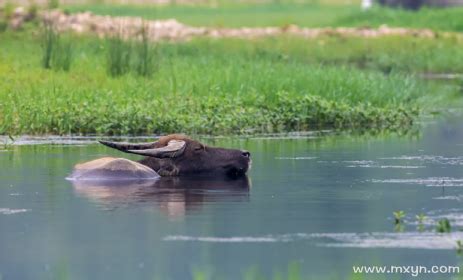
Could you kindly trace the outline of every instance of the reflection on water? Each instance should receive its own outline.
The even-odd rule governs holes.
[[[324,247],[355,248],[384,248],[429,249],[433,250],[450,249],[457,249],[457,240],[463,240],[463,233],[459,232],[448,234],[442,234],[430,232],[415,232],[399,233],[377,232],[371,233],[300,233],[276,235],[252,236],[216,237],[208,236],[167,236],[162,240],[167,241],[218,243],[266,243],[281,242],[285,243],[296,242],[305,242],[309,241],[316,242],[318,246]]]
[[[194,178],[164,177],[153,182],[152,180],[142,181],[73,181],[72,183],[77,194],[88,198],[108,210],[123,207],[153,206],[159,209],[171,217],[176,217],[183,216],[189,211],[200,210],[204,203],[219,202],[244,202],[248,200],[250,185],[249,177],[242,177],[234,179],[210,178]]]
[[[302,134],[271,137],[216,139],[212,138],[200,139],[207,144],[250,150],[253,156],[253,168],[247,178],[226,181],[210,178],[163,178],[149,182],[69,182],[65,180],[77,163],[107,156],[122,156],[119,152],[94,144],[94,138],[63,138],[49,137],[55,145],[45,145],[50,139],[22,139],[22,144],[45,144],[12,146],[0,154],[0,274],[3,279],[56,279],[56,267],[65,267],[69,279],[146,279],[179,280],[192,279],[192,271],[205,269],[210,272],[210,279],[241,280],[243,271],[256,266],[270,280],[274,271],[285,271],[292,261],[298,262],[305,279],[345,279],[352,274],[352,265],[460,265],[455,249],[458,240],[462,240],[463,212],[461,205],[463,198],[463,123],[458,119],[429,124],[419,134],[403,135],[352,136],[328,134]],[[449,219],[453,230],[450,234],[436,234],[436,222],[445,218]],[[403,232],[395,232],[392,211],[404,210]],[[422,214],[428,217],[420,224],[416,217]],[[436,279],[431,275],[420,275],[420,279]],[[406,275],[393,275],[398,279],[408,279]],[[127,155],[127,159],[138,160],[137,156]]]

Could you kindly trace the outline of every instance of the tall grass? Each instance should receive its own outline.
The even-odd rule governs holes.
[[[140,36],[139,40],[130,40],[124,39],[121,32],[114,36],[107,39],[107,71],[110,76],[115,77],[125,75],[131,71],[140,76],[151,77],[155,71],[157,66],[156,63],[157,62],[156,49],[153,44],[149,40],[149,32],[147,24],[142,24],[140,31]]]
[[[149,26],[145,23],[143,23],[140,32],[140,41],[135,43],[135,49],[134,70],[137,74],[141,76],[148,77],[152,76],[156,69],[156,49],[154,45],[149,42]]]
[[[58,35],[54,28],[52,24],[48,22],[44,22],[44,27],[42,33],[42,58],[41,63],[42,61],[42,67],[46,69],[51,69],[52,63],[51,64],[53,52],[56,46],[57,42]]]
[[[63,38],[62,35],[59,35],[58,40],[55,47],[55,51],[53,52],[52,61],[53,68],[57,70],[69,71],[71,67],[73,57],[72,40],[70,37],[67,37]]]
[[[68,36],[65,38],[55,30],[55,27],[51,23],[45,22],[42,33],[42,57],[41,64],[43,68],[48,69],[53,69],[58,70],[69,71],[71,67],[73,55],[72,44],[73,44],[72,39]]]
[[[132,43],[123,39],[120,33],[116,35],[107,39],[107,71],[110,76],[115,77],[123,75],[130,71],[130,65],[132,49]]]

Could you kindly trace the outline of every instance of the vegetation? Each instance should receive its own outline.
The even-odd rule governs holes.
[[[427,218],[427,216],[425,214],[421,213],[418,215],[416,215],[416,218],[419,224],[423,224],[424,222]]]
[[[456,241],[457,250],[457,254],[461,255],[463,252],[463,241],[459,240]]]
[[[397,211],[393,212],[394,218],[394,220],[395,224],[399,224],[403,222],[403,218],[406,216],[404,211],[400,210],[401,211]]]
[[[243,40],[235,39],[223,39],[215,41],[205,40],[197,40],[191,50],[199,55],[205,52],[213,52],[217,55],[224,54],[237,54],[246,55],[250,57],[257,56],[276,61],[297,61],[314,64],[335,65],[349,65],[360,69],[377,70],[387,74],[392,72],[421,73],[463,73],[463,38],[456,37],[440,38],[424,38],[393,36],[387,36],[376,38],[361,39],[354,37],[325,36],[315,39],[309,39],[287,36],[288,37],[252,39],[251,43],[243,44]]]
[[[151,77],[157,68],[156,62],[156,50],[152,43],[149,42],[147,26],[143,25],[140,31],[140,41],[130,41],[124,40],[120,34],[116,36],[107,39],[107,59],[106,63],[107,67],[107,71],[110,76],[115,77],[127,74],[132,70],[135,73],[140,76]]]
[[[215,6],[179,6],[175,5],[167,6],[107,5],[97,4],[70,6],[66,9],[71,12],[90,11],[97,14],[116,16],[141,16],[148,19],[163,19],[174,18],[186,24],[201,26],[224,26],[229,27],[252,26],[285,26],[289,24],[295,24],[308,27],[338,26],[371,27],[377,27],[384,24],[397,27],[428,28],[447,31],[463,31],[463,8],[434,9],[424,8],[418,11],[411,11],[379,7],[374,8],[368,11],[362,11],[358,2],[348,5],[328,5],[322,1],[318,3],[310,2],[302,3],[278,2],[264,4],[226,3]]]
[[[116,79],[108,79],[104,70],[108,53],[114,50],[102,40],[81,38],[73,42],[74,51],[79,58],[69,73],[51,72],[35,67],[37,43],[14,34],[6,35],[8,44],[2,45],[2,54],[6,62],[0,69],[2,80],[0,93],[2,100],[1,108],[0,133],[55,133],[143,134],[176,132],[217,134],[269,132],[312,129],[325,127],[344,128],[395,128],[409,126],[417,115],[419,102],[425,102],[427,87],[413,77],[393,72],[386,76],[377,72],[367,72],[349,67],[332,67],[300,61],[266,49],[262,46],[249,50],[231,45],[229,51],[221,52],[221,42],[202,40],[179,44],[159,44],[158,51],[161,60],[155,79],[147,79],[134,74],[123,75]]]
[[[360,129],[401,129],[410,127],[420,114],[434,112],[451,103],[458,94],[458,85],[440,85],[422,80],[416,76],[425,73],[458,73],[463,71],[463,40],[457,35],[426,38],[388,36],[379,38],[353,38],[330,36],[308,39],[286,36],[248,40],[240,39],[196,39],[190,42],[153,44],[149,42],[146,27],[140,30],[140,40],[126,40],[118,36],[104,40],[58,34],[50,26],[39,36],[28,29],[18,33],[8,31],[1,33],[0,57],[4,63],[0,64],[0,134],[70,134],[146,134],[174,132],[216,134],[243,133],[262,133],[325,128]],[[279,24],[299,23],[308,26],[335,25],[339,22],[348,25],[355,25],[365,19],[355,19],[352,15],[359,12],[357,6],[286,3],[270,3],[258,5],[222,3],[216,8],[201,6],[168,6],[164,7],[104,6],[94,5],[88,8],[96,12],[117,15],[135,15],[153,19],[159,16],[192,19],[214,21],[215,15],[219,15],[227,26],[246,25],[248,20],[254,20],[255,25],[273,25],[272,20],[280,21],[283,14],[292,16]],[[448,10],[420,10],[416,17],[442,14]],[[69,7],[74,12],[84,7]],[[239,22],[232,22],[230,17],[239,18]],[[361,15],[375,14],[377,9]],[[293,20],[299,17],[305,24]],[[51,72],[47,69],[62,70]]]
[[[53,69],[58,70],[69,71],[71,66],[72,58],[72,54],[71,41],[68,39],[63,39],[61,34],[56,31],[51,24],[45,24],[42,31],[42,67],[46,69]]]
[[[415,216],[417,220],[418,224],[418,227],[417,228],[419,232],[423,232],[424,230],[424,225],[425,219],[426,221],[428,217],[425,214],[421,213],[420,214]]]
[[[450,221],[446,218],[439,220],[437,224],[436,231],[440,233],[449,233],[451,232],[451,228]]]
[[[134,67],[135,71],[138,75],[147,77],[151,77],[155,71],[157,67],[156,62],[156,48],[149,40],[148,28],[146,24],[147,23],[143,23],[140,33],[141,38],[139,42],[136,42],[135,47],[135,58]]]
[[[120,76],[126,74],[130,71],[130,62],[131,58],[132,48],[131,42],[124,41],[120,36],[110,37],[112,38],[107,39],[107,56],[106,54],[107,60],[106,64],[107,66],[107,71],[110,76],[115,77]]]

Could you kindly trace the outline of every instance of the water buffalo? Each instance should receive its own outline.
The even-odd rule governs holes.
[[[249,191],[251,187],[251,183],[247,176],[242,176],[238,178],[220,178],[215,177],[211,178],[199,177],[177,177],[163,177],[153,181],[125,181],[121,180],[105,181],[73,181],[74,190],[77,194],[87,198],[97,205],[102,209],[111,210],[122,207],[156,209],[161,212],[172,218],[184,216],[189,212],[193,212],[200,211],[204,205],[219,202],[227,202],[240,203],[249,201]]]
[[[97,176],[108,177],[133,177],[142,179],[154,177],[158,175],[165,177],[170,176],[211,175],[215,176],[222,175],[229,177],[239,177],[245,175],[249,168],[251,161],[249,152],[244,150],[219,148],[207,146],[184,135],[173,134],[161,137],[158,141],[147,143],[123,143],[104,141],[98,141],[104,145],[128,153],[146,156],[141,160],[136,162],[120,158],[112,158],[108,157],[77,165],[72,177],[75,179],[84,178],[93,178]]]

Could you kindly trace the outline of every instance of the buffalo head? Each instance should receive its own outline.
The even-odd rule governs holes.
[[[207,146],[197,141],[191,139],[183,135],[174,134],[161,137],[158,141],[149,143],[139,143],[137,144],[100,141],[100,143],[112,148],[128,153],[147,156],[138,162],[149,167],[162,176],[177,176],[200,175],[224,175],[232,177],[237,177],[245,174],[249,168],[251,161],[249,152],[244,150],[219,148]]]

